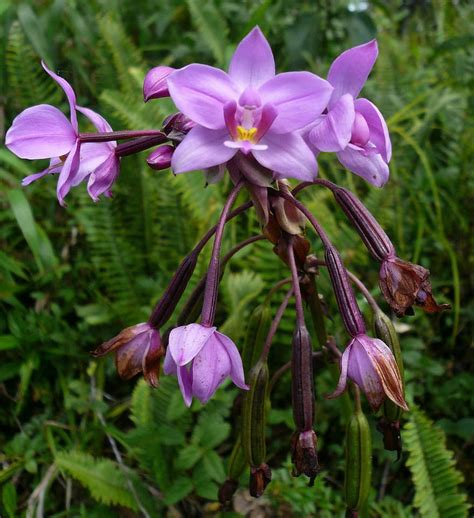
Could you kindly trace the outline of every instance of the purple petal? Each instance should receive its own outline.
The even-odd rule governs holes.
[[[355,101],[355,105],[356,111],[361,113],[364,117],[368,124],[370,132],[370,142],[374,144],[380,154],[386,163],[390,161],[392,152],[391,141],[386,123],[382,115],[376,106],[367,99],[362,98]]]
[[[370,346],[366,347],[360,338],[356,337],[353,341],[348,368],[348,377],[358,385],[365,394],[370,404],[374,409],[378,409],[385,398],[385,394],[380,377],[366,349],[370,349]]]
[[[50,70],[42,60],[42,65],[45,71],[58,83],[65,93],[67,97],[69,103],[70,109],[70,120],[73,127],[76,133],[78,133],[78,125],[76,111],[76,96],[73,89],[68,81],[67,81]]]
[[[381,155],[377,153],[370,154],[365,154],[364,151],[350,145],[344,150],[337,153],[338,159],[346,168],[360,176],[370,183],[377,187],[382,187],[387,182],[389,175],[389,170],[388,166],[384,161]]]
[[[110,157],[113,152],[108,144],[110,143],[86,143],[81,145],[80,154],[80,160],[79,169],[74,179],[73,186],[78,185],[93,172]]]
[[[113,131],[109,123],[99,114],[88,108],[77,106],[76,109],[89,119],[93,125],[94,125],[98,132],[105,133],[111,132]],[[110,141],[112,142],[107,142],[108,145],[114,147],[118,144],[114,141]]]
[[[174,153],[171,162],[172,171],[176,174],[207,168],[225,163],[236,154],[237,150],[223,145],[230,138],[227,129],[217,130],[210,130],[200,126],[196,126],[187,134],[183,141],[179,144]]]
[[[224,348],[221,344],[215,333],[206,343],[206,344],[196,356],[193,361],[193,369],[192,392],[204,405],[209,400],[231,371],[231,363],[229,357]]]
[[[165,375],[173,375],[177,376],[177,365],[172,356],[169,348],[167,348],[163,365],[163,371]]]
[[[330,108],[342,95],[350,93],[355,99],[364,85],[371,70],[377,58],[378,52],[378,47],[375,39],[367,43],[347,50],[337,57],[331,65],[328,75],[328,80],[334,87],[334,91],[331,97]]]
[[[188,364],[199,352],[204,346],[216,329],[215,327],[207,327],[194,323],[173,329],[170,334],[168,347],[174,359],[178,366],[182,366]]]
[[[120,162],[113,152],[107,159],[94,170],[91,173],[89,179],[87,188],[89,194],[94,201],[98,201],[100,195],[104,194],[108,195],[112,187],[118,176],[119,172]]]
[[[327,396],[328,399],[332,399],[339,396],[346,390],[347,386],[348,365],[350,360],[351,351],[353,343],[353,341],[351,341],[345,350],[342,356],[341,360],[340,371],[340,375],[337,387],[336,387],[335,391]]]
[[[257,161],[265,167],[277,173],[280,178],[294,178],[303,181],[312,181],[316,177],[317,171],[317,163],[314,155],[304,141],[302,137],[296,134],[276,134],[270,131],[261,139],[260,143],[268,146],[267,150],[252,152]]]
[[[26,159],[39,159],[56,157],[66,155],[73,147],[77,137],[71,124],[61,111],[50,105],[43,104],[26,109],[15,118],[11,127],[6,134],[5,144],[8,149],[21,158]]]
[[[65,206],[64,199],[68,193],[74,182],[75,175],[77,174],[79,168],[80,158],[80,144],[78,140],[68,155],[60,173],[57,186],[57,195],[59,202],[62,206]]]
[[[322,119],[309,133],[309,138],[311,142],[318,150],[328,152],[340,151],[347,146],[351,138],[351,132],[354,121],[355,114],[354,107],[354,101],[351,95],[346,94],[339,99]]]
[[[242,90],[249,86],[256,88],[268,80],[275,76],[275,64],[272,51],[268,42],[259,27],[257,26],[240,42],[232,57],[229,68],[229,75]]]
[[[222,129],[225,125],[223,108],[225,103],[238,98],[238,91],[232,79],[223,71],[206,65],[192,64],[172,73],[167,80],[168,86],[172,99],[180,111],[196,123],[210,129]]]
[[[167,77],[176,69],[166,66],[157,66],[148,71],[145,77],[143,87],[143,93],[144,101],[146,102],[151,99],[161,98],[169,96],[169,93],[167,83]]]
[[[241,357],[239,352],[236,346],[232,340],[228,337],[220,332],[216,332],[215,335],[216,337],[227,354],[229,358],[231,368],[230,373],[231,378],[234,384],[240,388],[248,391],[248,386],[245,382],[244,371]]]
[[[333,88],[327,81],[309,72],[290,72],[279,74],[265,83],[259,89],[263,104],[271,103],[277,110],[278,114],[271,127],[272,131],[278,133],[287,133],[302,128],[310,123],[324,111],[329,101]]]
[[[192,377],[190,373],[186,367],[181,366],[177,368],[177,376],[180,389],[186,406],[190,408],[192,401]]]
[[[22,186],[26,186],[43,177],[49,174],[58,174],[61,170],[63,163],[59,158],[55,157],[50,160],[50,164],[48,168],[38,173],[33,174],[26,177],[22,180]]]

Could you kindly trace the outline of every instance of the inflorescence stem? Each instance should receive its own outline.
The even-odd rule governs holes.
[[[169,139],[164,133],[158,130],[124,130],[120,131],[89,133],[80,133],[79,138],[81,143],[95,143],[112,141],[128,139],[140,137],[159,136],[163,136],[167,140]]]
[[[294,251],[294,241],[292,237],[288,241],[288,262],[290,267],[292,278],[293,289],[295,301],[297,322],[298,326],[305,326],[303,305],[302,300],[301,291],[299,283],[299,278],[295,260]]]

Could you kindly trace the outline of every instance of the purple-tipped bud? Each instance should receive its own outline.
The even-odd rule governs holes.
[[[162,131],[167,135],[169,139],[177,143],[181,142],[186,135],[195,125],[195,123],[181,112],[178,112],[167,117],[164,121],[162,127]]]
[[[358,198],[353,193],[346,189],[338,187],[333,189],[333,194],[336,200],[343,210],[358,232],[365,245],[373,257],[380,261],[384,260],[387,256],[393,255],[395,251],[394,247],[389,238],[378,222]]]
[[[391,451],[397,451],[397,461],[400,459],[402,450],[402,442],[400,430],[400,421],[392,421],[384,417],[381,417],[377,424],[377,430],[382,434],[383,438],[384,449]]]
[[[149,167],[155,170],[161,170],[169,168],[171,164],[171,160],[175,149],[172,145],[162,145],[149,154],[147,158],[147,163]]]
[[[219,487],[218,494],[218,499],[221,504],[226,504],[230,502],[239,485],[238,481],[232,479],[228,479]]]
[[[101,357],[111,352],[115,352],[116,367],[119,374],[122,378],[127,380],[142,372],[146,381],[153,387],[157,387],[158,383],[161,357],[165,354],[158,331],[154,329],[147,323],[142,323],[127,328],[123,330],[115,337],[99,346],[96,350],[91,353],[94,357]]]
[[[450,304],[444,304],[438,305],[432,295],[432,290],[429,278],[430,271],[421,266],[404,261],[393,255],[386,258],[382,263],[379,275],[379,284],[382,292],[385,298],[395,312],[397,316],[401,317],[410,311],[414,304],[421,307],[425,311],[429,313],[435,313],[450,309]]]
[[[146,102],[152,99],[167,97],[169,97],[169,94],[167,82],[167,77],[176,69],[166,66],[158,66],[149,70],[144,79],[143,90],[144,101]]]
[[[325,252],[325,257],[326,263],[333,287],[340,313],[344,322],[346,329],[352,337],[365,333],[365,324],[361,313],[356,301],[354,293],[340,255],[334,247],[328,246]]]
[[[317,452],[317,438],[316,434],[312,429],[304,432],[295,432],[292,437],[291,444],[291,451],[292,461],[294,465],[294,475],[297,476],[304,474],[310,478],[309,486],[314,485],[314,480],[318,474],[320,469],[319,468]]]
[[[270,482],[272,477],[271,471],[268,465],[263,462],[260,466],[251,468],[250,478],[249,483],[249,489],[250,495],[257,498],[262,496],[267,486]]]
[[[300,432],[312,430],[315,412],[314,405],[314,383],[313,374],[312,347],[309,333],[305,326],[298,325],[293,335],[291,368],[292,374],[292,403],[294,420],[298,431]]]

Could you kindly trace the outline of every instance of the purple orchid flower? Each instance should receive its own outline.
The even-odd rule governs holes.
[[[172,168],[176,174],[199,169],[206,169],[226,163],[239,152],[247,155],[251,153],[260,164],[283,177],[292,177],[302,180],[313,180],[317,172],[317,164],[314,155],[297,131],[315,120],[326,107],[333,89],[328,82],[309,72],[291,72],[275,75],[275,64],[270,46],[259,28],[255,27],[239,44],[231,60],[228,73],[206,65],[192,64],[174,72],[166,78],[171,98],[179,109],[196,124],[177,148],[172,160]]]
[[[80,144],[77,111],[83,113],[99,131],[112,131],[111,127],[100,115],[89,109],[77,106],[75,93],[70,84],[53,72],[42,62],[43,68],[59,85],[66,94],[70,108],[70,121],[57,108],[45,104],[34,106],[25,110],[16,117],[6,135],[5,145],[18,157],[32,160],[50,158],[49,167],[41,172],[30,175],[23,179],[22,185],[26,186],[48,174],[58,174],[57,195],[60,204],[64,206],[64,199],[72,187],[77,185],[88,177],[88,192],[96,202],[100,194],[110,195],[110,188],[118,173],[119,159],[115,155],[116,142]]]
[[[234,384],[243,389],[249,389],[245,382],[242,361],[237,348],[231,339],[216,330],[216,327],[206,327],[196,323],[195,323],[173,329],[170,334],[164,362],[164,374],[177,376],[185,404],[189,407],[194,396],[204,404],[210,399],[217,389],[227,377],[231,378]]]
[[[393,354],[388,346],[379,339],[369,337],[363,333],[353,338],[343,353],[341,361],[341,374],[336,390],[328,398],[334,398],[341,395],[347,387],[348,379],[356,383],[365,394],[372,408],[377,411],[386,397],[405,410],[409,410],[404,398],[401,376]]]
[[[391,143],[386,123],[382,115],[375,105],[365,98],[357,98],[378,56],[378,47],[375,39],[365,44],[349,49],[336,58],[329,69],[328,80],[334,88],[329,102],[327,114],[320,117],[309,132],[308,142],[319,151],[336,152],[339,160],[344,166],[377,187],[382,187],[388,179],[389,175],[388,163],[391,158]]]

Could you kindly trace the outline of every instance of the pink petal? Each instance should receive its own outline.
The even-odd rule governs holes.
[[[385,394],[380,377],[368,352],[371,346],[364,347],[363,343],[356,337],[352,343],[351,353],[348,368],[348,377],[358,385],[365,394],[370,404],[374,409],[378,409],[385,398]]]
[[[113,131],[109,123],[99,114],[88,108],[77,106],[76,109],[89,119],[93,125],[94,125],[98,132],[105,133],[111,132]],[[114,147],[118,144],[114,141],[110,141],[110,142],[105,143]]]
[[[207,168],[225,163],[236,154],[237,150],[225,146],[224,142],[230,138],[227,129],[215,130],[210,130],[200,126],[196,126],[189,132],[173,153],[171,164],[172,169],[175,174]]]
[[[66,155],[74,145],[77,137],[71,124],[61,111],[50,105],[42,104],[26,109],[15,118],[11,127],[6,134],[5,144],[8,149],[21,158],[28,159],[39,159],[56,157]]]
[[[356,111],[361,113],[364,117],[368,124],[370,132],[370,141],[377,149],[386,163],[390,161],[392,152],[391,141],[386,123],[382,115],[376,106],[367,99],[362,98],[355,101],[355,105]]]
[[[168,347],[166,351],[165,357],[163,365],[163,371],[165,375],[173,375],[177,376],[177,365],[172,356],[169,347]]]
[[[206,343],[206,344],[196,356],[193,361],[193,365],[192,394],[196,397],[204,404],[209,400],[231,371],[231,365],[229,357],[217,338],[215,333]]]
[[[60,173],[57,186],[57,196],[60,203],[63,207],[65,205],[64,200],[65,197],[68,193],[74,182],[74,178],[78,171],[80,160],[80,145],[78,140],[68,155]]]
[[[340,373],[338,384],[334,392],[326,396],[329,400],[335,398],[339,396],[346,390],[347,386],[348,364],[349,364],[351,352],[353,342],[352,340],[346,348],[341,358]]]
[[[355,116],[354,105],[354,101],[351,95],[346,94],[339,99],[322,119],[309,133],[309,138],[311,142],[318,150],[328,152],[340,151],[347,146],[351,138],[351,131]]]
[[[271,132],[266,134],[259,143],[268,145],[268,149],[263,151],[253,151],[252,153],[259,163],[271,170],[276,172],[280,178],[294,178],[303,181],[312,181],[316,177],[317,171],[317,163],[313,153],[306,144],[301,136],[289,133],[284,135]]]
[[[268,80],[275,76],[275,64],[272,51],[268,42],[259,27],[257,25],[239,44],[232,57],[229,68],[229,75],[242,90],[249,86],[256,88]]]
[[[86,143],[81,145],[80,154],[80,160],[79,169],[74,179],[73,186],[78,185],[108,159],[113,152],[108,144],[110,143]]]
[[[168,348],[170,351],[173,358],[178,366],[183,366],[187,364],[199,353],[216,329],[215,327],[207,327],[194,323],[187,325],[178,327],[172,330],[170,334]]]
[[[245,382],[244,370],[242,360],[239,352],[236,346],[232,340],[228,337],[220,332],[216,332],[215,335],[217,339],[227,354],[228,355],[231,367],[230,375],[232,380],[235,385],[244,390],[248,390],[248,386]]]
[[[310,123],[324,111],[329,101],[333,88],[327,81],[309,72],[288,72],[279,74],[262,85],[259,89],[263,104],[271,103],[277,110],[278,114],[271,127],[272,131],[278,133],[287,133],[302,128]]]
[[[375,39],[369,42],[345,51],[335,59],[330,68],[328,75],[328,80],[334,87],[334,91],[331,97],[330,108],[342,95],[350,93],[355,99],[364,85],[371,70],[377,58],[378,52],[378,47]]]
[[[111,189],[118,176],[119,172],[120,162],[113,152],[112,154],[90,174],[87,188],[89,194],[94,201],[98,201],[100,195],[105,194],[109,195]]]
[[[338,159],[346,168],[360,176],[373,185],[377,187],[382,187],[387,181],[389,177],[389,169],[387,165],[380,154],[376,153],[366,155],[363,150],[358,149],[349,144],[347,148],[337,153]]]
[[[76,134],[78,133],[78,125],[76,111],[76,96],[73,89],[68,81],[67,81],[50,70],[42,60],[42,65],[45,71],[58,83],[65,93],[67,97],[69,103],[70,109],[70,117],[71,123],[74,129]]]
[[[192,378],[190,373],[186,367],[181,366],[177,368],[177,376],[180,389],[186,406],[190,408],[192,401]]]
[[[59,158],[55,157],[50,160],[49,167],[42,171],[38,173],[33,174],[26,177],[22,180],[22,186],[26,186],[43,177],[49,174],[58,174],[61,170],[63,163]]]
[[[223,108],[226,102],[238,99],[238,90],[231,78],[224,72],[216,68],[199,64],[191,64],[171,74],[167,80],[168,86],[172,99],[180,111],[196,123],[210,129],[222,129],[225,125]]]

